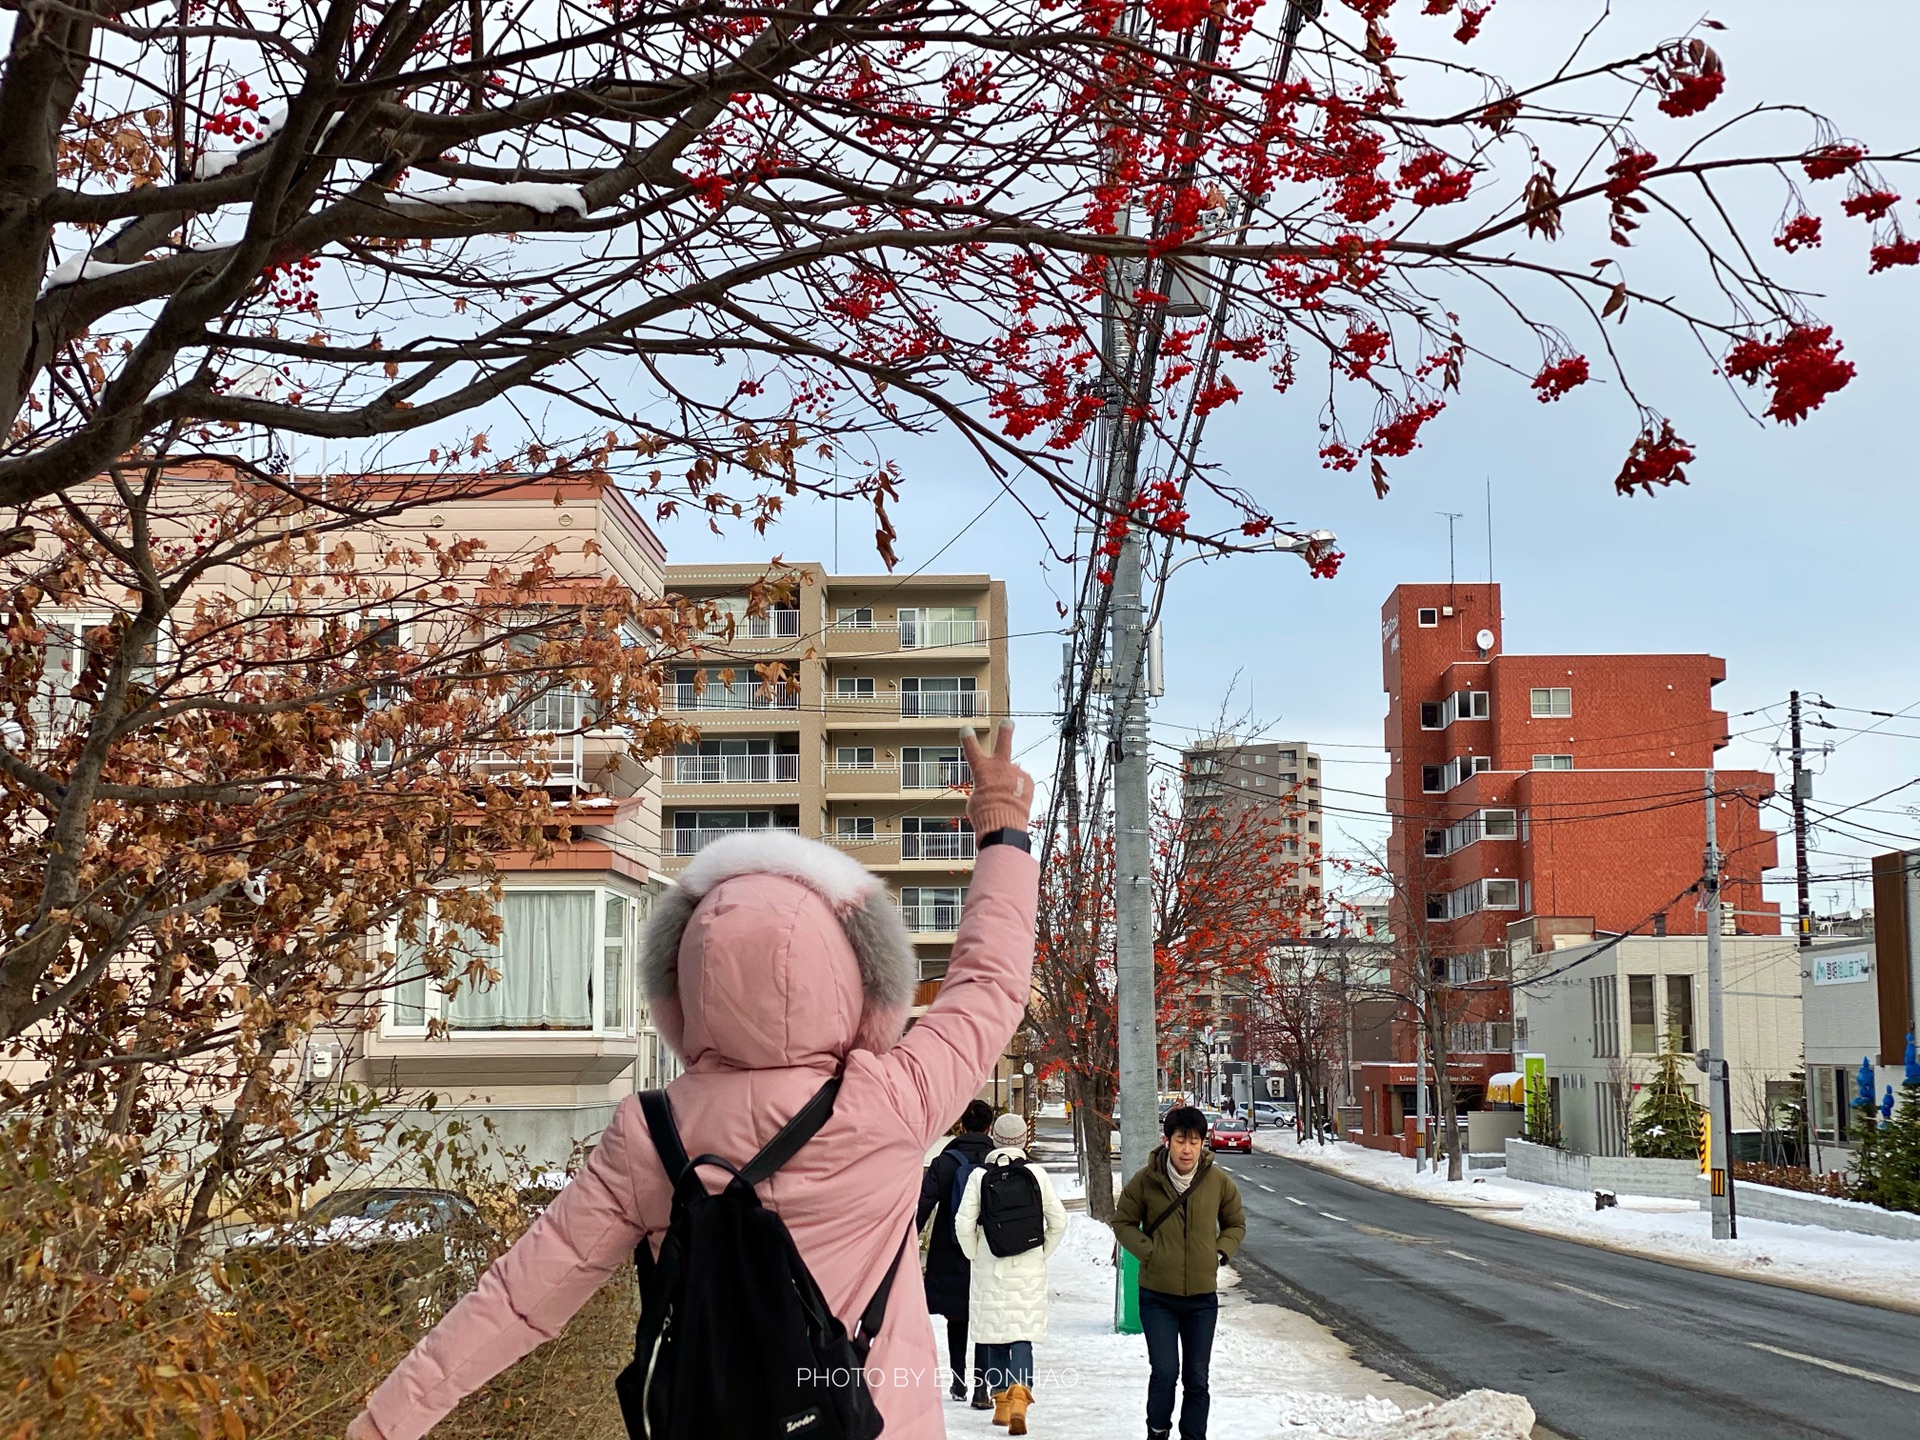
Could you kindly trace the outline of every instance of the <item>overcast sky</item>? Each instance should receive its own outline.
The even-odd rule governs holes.
[[[1779,259],[1775,272],[1811,290],[1860,371],[1853,383],[1796,430],[1749,421],[1679,332],[1641,320],[1625,330],[1656,403],[1700,450],[1688,487],[1628,501],[1611,484],[1636,425],[1618,390],[1595,383],[1548,408],[1519,382],[1481,366],[1414,456],[1394,463],[1392,495],[1377,502],[1364,479],[1321,470],[1313,399],[1254,391],[1214,417],[1209,456],[1286,519],[1336,530],[1348,558],[1337,580],[1315,581],[1286,557],[1187,566],[1174,580],[1165,615],[1168,694],[1154,706],[1156,736],[1174,746],[1215,716],[1236,673],[1235,711],[1256,714],[1274,738],[1305,738],[1326,755],[1332,843],[1376,837],[1384,772],[1378,613],[1393,585],[1448,578],[1447,511],[1459,511],[1455,562],[1463,580],[1488,576],[1485,496],[1491,482],[1494,575],[1502,585],[1509,652],[1709,652],[1726,658],[1729,677],[1716,694],[1738,737],[1721,764],[1781,770],[1787,692],[1796,686],[1847,709],[1817,712],[1839,729],[1809,732],[1838,748],[1815,765],[1817,809],[1849,807],[1920,775],[1920,666],[1915,666],[1916,571],[1920,569],[1914,334],[1920,311],[1920,269],[1868,275],[1865,227],[1838,216],[1839,186],[1815,191],[1828,236],[1822,251]],[[1730,83],[1710,119],[1762,100],[1806,103],[1879,151],[1920,144],[1911,66],[1920,50],[1920,5],[1910,0],[1740,0],[1714,9]],[[1054,598],[1072,588],[1019,508],[996,494],[969,452],[938,437],[899,443],[907,483],[898,516],[902,568],[984,570],[1007,579],[1013,620],[1014,698],[1024,748],[1047,737],[1061,659]],[[1536,75],[1560,53],[1571,16],[1597,13],[1585,0],[1500,0],[1473,58],[1506,76]],[[663,535],[675,559],[834,559],[834,505],[800,506],[764,541],[670,525]],[[1818,833],[1815,876],[1842,876],[1861,869],[1857,859],[1920,835],[1918,786],[1862,806]],[[1620,0],[1612,52],[1679,32],[1703,12],[1678,0]],[[846,504],[838,520],[841,569],[875,571],[870,518]],[[1871,903],[1865,883],[1816,879],[1816,908]],[[1920,170],[1893,171],[1909,233],[1920,232]],[[1770,232],[1780,200],[1763,192],[1749,213],[1756,228]],[[1659,266],[1662,237],[1626,254],[1628,265]],[[1791,838],[1783,833],[1779,880],[1791,881]],[[1664,132],[1649,122],[1641,139],[1658,152]],[[1863,713],[1911,711],[1891,722]]]

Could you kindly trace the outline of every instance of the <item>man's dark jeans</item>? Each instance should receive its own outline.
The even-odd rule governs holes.
[[[1218,1311],[1217,1293],[1179,1296],[1142,1287],[1139,1292],[1139,1310],[1150,1359],[1147,1416],[1148,1431],[1166,1432],[1172,1427],[1176,1379],[1182,1392],[1179,1432],[1183,1440],[1206,1440],[1210,1402],[1208,1376]]]

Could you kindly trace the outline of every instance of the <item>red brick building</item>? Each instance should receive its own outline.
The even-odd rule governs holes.
[[[1388,860],[1396,888],[1392,926],[1403,984],[1422,940],[1430,973],[1447,981],[1450,1070],[1470,1109],[1488,1078],[1514,1061],[1508,962],[1537,964],[1559,935],[1701,933],[1705,918],[1691,889],[1701,875],[1705,836],[1705,773],[1727,741],[1726,713],[1713,708],[1712,688],[1725,678],[1724,661],[1707,655],[1513,655],[1503,653],[1499,586],[1484,583],[1398,586],[1383,607],[1382,636],[1391,831]],[[1762,899],[1762,874],[1776,862],[1775,835],[1760,825],[1759,805],[1772,791],[1771,776],[1750,770],[1717,773],[1719,845],[1725,858],[1725,900],[1740,933],[1779,934],[1778,907]],[[1413,1104],[1414,1031],[1410,1015],[1394,1027],[1394,1064],[1370,1066],[1361,1098],[1369,1135],[1400,1135]]]

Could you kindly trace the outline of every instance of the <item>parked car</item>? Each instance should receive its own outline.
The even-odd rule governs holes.
[[[465,1197],[447,1190],[407,1187],[369,1187],[337,1190],[324,1197],[297,1221],[240,1234],[232,1241],[224,1257],[238,1273],[263,1280],[271,1269],[325,1258],[329,1255],[377,1255],[380,1273],[394,1300],[411,1299],[430,1322],[473,1287],[501,1240],[498,1233]]]
[[[1260,1126],[1278,1127],[1293,1124],[1293,1117],[1290,1107],[1283,1107],[1276,1102],[1256,1101],[1252,1107],[1255,1119]]]
[[[1208,1142],[1213,1150],[1234,1150],[1246,1153],[1251,1153],[1251,1132],[1246,1120],[1223,1116],[1211,1126]]]

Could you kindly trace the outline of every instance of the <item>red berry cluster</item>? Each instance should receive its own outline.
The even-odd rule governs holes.
[[[1630,495],[1638,488],[1651,494],[1654,486],[1687,482],[1683,467],[1695,458],[1695,450],[1677,435],[1670,421],[1662,419],[1657,429],[1649,423],[1636,439],[1616,479],[1616,489],[1620,494]]]
[[[205,127],[208,133],[231,139],[251,139],[265,134],[265,126],[248,117],[260,109],[261,101],[245,80],[239,80],[232,91],[222,97],[222,103],[227,109],[207,119]]]
[[[1545,364],[1530,383],[1542,404],[1556,400],[1572,389],[1587,382],[1589,378],[1589,363],[1584,356],[1574,355]]]
[[[1775,237],[1773,243],[1791,253],[1803,247],[1818,247],[1821,243],[1821,220],[1817,217],[1803,212],[1790,219]]]
[[[1832,327],[1795,325],[1776,342],[1763,337],[1740,340],[1730,349],[1723,363],[1726,373],[1751,385],[1766,377],[1773,391],[1766,415],[1782,423],[1796,424],[1832,394],[1843,388],[1856,374],[1854,363],[1840,358],[1841,343],[1832,338]]]

